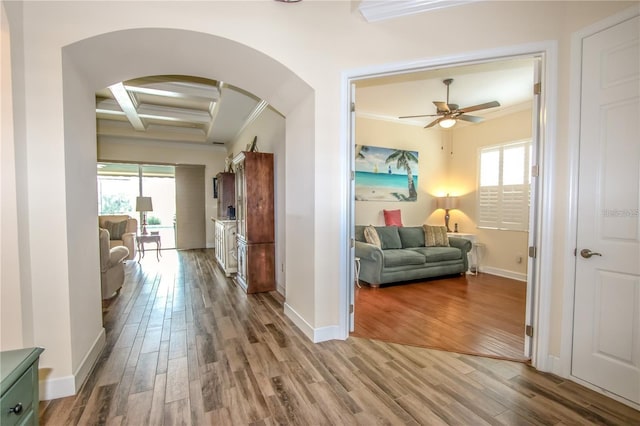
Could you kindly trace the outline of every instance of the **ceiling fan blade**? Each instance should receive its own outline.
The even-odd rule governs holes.
[[[433,101],[433,104],[437,107],[437,111],[440,112],[447,112],[447,113],[451,111],[447,103],[446,102],[438,101]]]
[[[500,103],[496,101],[493,101],[481,104],[480,104],[473,106],[463,108],[458,111],[465,113],[468,112],[471,112],[484,109],[496,107],[500,106]]]
[[[432,117],[440,115],[438,114],[425,114],[421,115],[417,115],[403,116],[397,117],[400,119],[411,118],[428,117]]]
[[[442,119],[442,118],[443,117],[439,118],[426,125],[424,128],[430,128],[434,126],[439,123]]]
[[[459,116],[456,118],[465,121],[474,123],[478,123],[484,121],[484,118],[476,116],[473,116],[464,114]]]

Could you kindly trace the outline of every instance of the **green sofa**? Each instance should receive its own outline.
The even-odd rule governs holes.
[[[364,235],[365,225],[355,225],[355,255],[359,260],[360,264],[359,279],[374,287],[384,284],[464,273],[468,270],[468,253],[471,249],[472,245],[470,241],[463,238],[449,237],[449,247],[425,247],[424,229],[420,226],[401,227],[393,226],[379,226],[375,227],[381,242],[381,248],[366,242]]]

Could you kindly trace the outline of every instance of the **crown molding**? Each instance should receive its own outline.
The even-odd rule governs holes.
[[[463,5],[483,0],[395,0],[391,1],[375,0],[362,0],[359,6],[359,10],[367,22],[375,22],[424,12]]]

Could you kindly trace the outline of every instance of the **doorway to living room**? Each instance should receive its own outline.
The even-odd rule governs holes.
[[[512,290],[519,285],[524,285],[522,307],[516,314],[520,319],[518,337],[522,343],[519,356],[509,353],[502,356],[512,359],[529,359],[532,355],[532,337],[525,334],[536,321],[533,292],[539,276],[539,259],[528,256],[529,248],[539,246],[541,231],[537,220],[542,203],[542,188],[538,179],[533,178],[527,198],[527,222],[524,230],[510,230],[503,226],[492,229],[479,223],[478,216],[480,210],[478,169],[480,150],[483,146],[518,143],[528,138],[533,146],[528,164],[534,171],[542,154],[541,124],[539,120],[543,95],[540,91],[534,97],[534,82],[544,82],[545,54],[544,50],[525,54],[469,57],[469,63],[432,62],[419,69],[414,66],[409,70],[392,67],[355,73],[349,81],[351,100],[355,105],[350,124],[352,146],[371,145],[418,152],[421,165],[417,174],[418,198],[411,202],[401,201],[369,204],[358,200],[357,171],[353,148],[352,157],[356,179],[351,181],[352,202],[350,217],[353,235],[353,225],[385,225],[383,210],[401,210],[404,225],[442,224],[445,212],[436,208],[437,198],[452,194],[460,198],[462,208],[451,212],[451,224],[458,224],[461,233],[473,234],[480,259],[478,276],[446,277],[442,280],[465,281],[461,288],[469,290],[473,281],[494,277],[497,285]],[[474,116],[482,116],[476,121],[458,120],[453,131],[436,125],[442,111],[438,105],[445,102],[453,109],[493,101],[500,93],[488,96],[483,90],[490,84],[470,85],[465,82],[474,73],[504,72],[518,62],[528,64],[527,100],[485,115],[483,111],[472,111]],[[357,291],[363,292],[354,285],[351,290],[350,299],[354,306],[350,324],[353,332],[359,313]],[[388,285],[389,293],[403,286],[411,287],[437,285],[438,279],[428,282],[415,281]],[[525,137],[509,135],[507,129],[517,122],[526,133]],[[460,85],[460,93],[449,92],[443,82],[451,78]],[[418,105],[413,101],[393,100],[396,95],[420,97],[422,104]],[[494,134],[481,143],[473,140],[493,127]],[[384,86],[374,100],[372,87],[378,84]],[[417,127],[403,135],[396,130],[413,125]],[[494,84],[508,87],[507,80],[498,78]],[[386,108],[383,112],[367,109],[368,106]],[[401,111],[386,106],[403,105],[407,107]],[[486,94],[482,100],[474,96],[476,91]],[[423,83],[425,88],[416,90],[416,83]],[[376,135],[384,135],[382,143],[376,139]],[[385,132],[380,129],[386,126],[394,129]],[[483,355],[501,357],[494,352]],[[437,81],[444,89],[437,91]],[[358,256],[352,248],[352,259]],[[417,328],[408,321],[405,326]],[[376,290],[380,295],[384,286]],[[497,329],[495,335],[504,334]],[[367,126],[377,129],[371,132]]]

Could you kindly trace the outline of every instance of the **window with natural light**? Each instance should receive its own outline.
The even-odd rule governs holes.
[[[524,231],[528,231],[530,196],[530,171],[531,141],[521,141],[512,143],[481,148],[480,153],[478,201],[478,227],[485,228]]]
[[[98,199],[98,210],[100,215],[124,214],[137,218],[139,227],[142,223],[142,214],[136,211],[136,197],[141,196],[152,197],[153,212],[147,212],[147,228],[149,232],[156,231],[161,235],[163,248],[175,248],[176,235],[175,222],[176,213],[175,198],[175,166],[159,165],[116,163],[99,163],[97,171]]]

